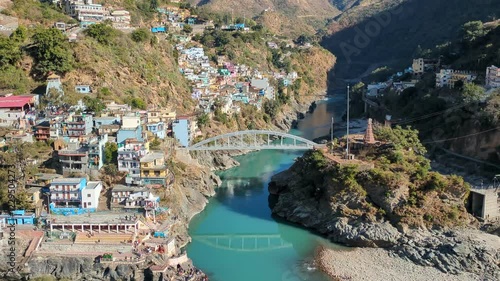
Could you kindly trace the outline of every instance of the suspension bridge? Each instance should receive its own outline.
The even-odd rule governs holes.
[[[194,144],[185,148],[190,151],[213,150],[310,150],[316,148],[320,148],[324,146],[323,144],[318,144],[310,140],[297,136],[286,133],[270,131],[268,130],[247,130],[245,131],[241,131],[229,133],[213,137]]]
[[[244,252],[254,252],[275,250],[294,247],[291,243],[287,242],[281,238],[280,234],[211,234],[207,235],[192,235],[193,242],[194,240],[214,248],[233,251]]]

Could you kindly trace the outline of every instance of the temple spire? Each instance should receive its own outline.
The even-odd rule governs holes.
[[[372,119],[370,118],[369,117],[367,127],[364,138],[364,143],[367,144],[373,144],[375,143],[375,139],[373,134],[373,130]]]

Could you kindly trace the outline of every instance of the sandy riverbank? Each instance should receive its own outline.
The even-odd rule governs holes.
[[[388,251],[380,248],[356,248],[346,251],[341,251],[324,248],[317,250],[316,260],[319,267],[336,281],[341,281],[345,280],[354,281],[398,281],[402,280],[409,281],[427,281],[431,280],[442,281],[466,281],[481,280],[478,276],[471,274],[466,274],[456,275],[446,274],[433,267],[426,267],[417,265],[409,261],[406,261],[398,257],[394,257],[390,256]]]

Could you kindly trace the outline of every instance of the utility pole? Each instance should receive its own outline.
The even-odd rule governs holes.
[[[350,101],[349,92],[349,85],[347,85],[347,117],[346,134],[346,151],[347,155],[346,156],[348,160],[349,158],[349,113],[349,105]]]
[[[334,122],[334,116],[332,116],[331,123],[331,135],[330,133],[331,141],[330,139],[332,148],[331,150],[333,151],[333,140],[334,134],[333,136]]]

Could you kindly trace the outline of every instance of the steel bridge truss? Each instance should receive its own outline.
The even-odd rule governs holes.
[[[314,142],[301,137],[285,133],[263,130],[249,130],[243,131],[234,132],[213,137],[200,142],[186,148],[186,149],[191,151],[208,150],[309,150],[320,146],[322,146]],[[293,141],[292,143],[283,141],[287,139]]]

